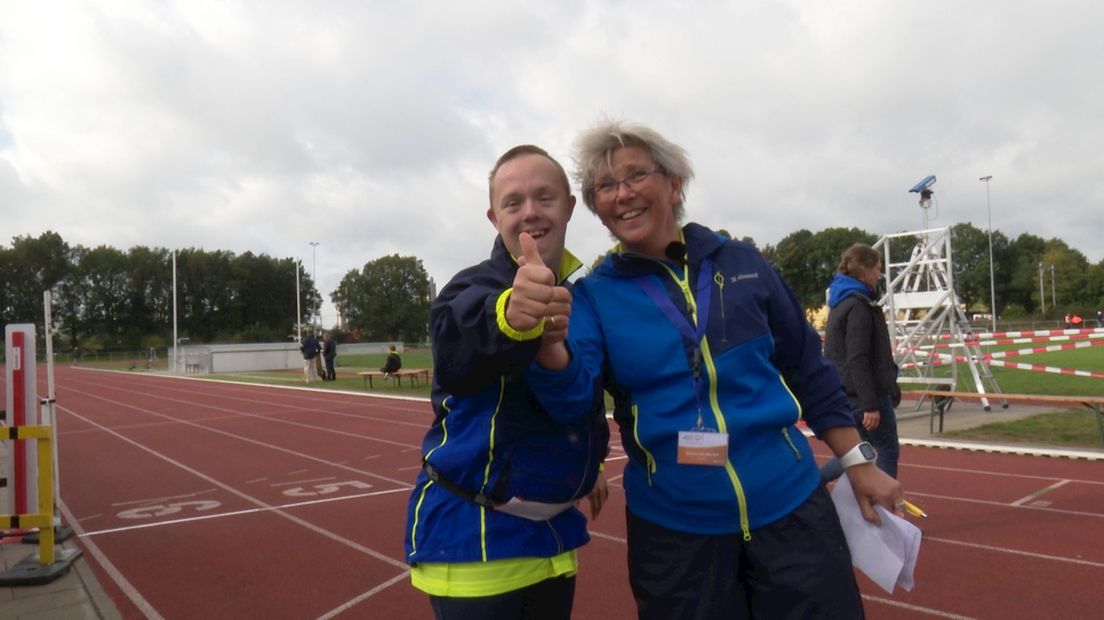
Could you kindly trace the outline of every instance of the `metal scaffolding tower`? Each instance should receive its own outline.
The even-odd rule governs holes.
[[[942,389],[955,390],[958,382],[958,362],[965,362],[985,410],[991,409],[987,394],[1001,394],[1000,389],[988,366],[983,360],[977,336],[973,334],[968,319],[955,291],[951,231],[948,227],[884,235],[873,247],[883,254],[886,293],[878,300],[887,315],[887,323],[894,340],[894,358],[900,369],[899,383],[919,384],[927,390],[935,386],[948,386]],[[904,262],[893,262],[891,250],[903,243],[913,244],[909,258]]]

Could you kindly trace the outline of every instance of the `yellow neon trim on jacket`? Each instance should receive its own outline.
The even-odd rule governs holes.
[[[480,488],[480,493],[484,493],[489,481],[489,477],[494,456],[495,438],[495,429],[497,417],[501,407],[503,400],[506,382],[505,377],[500,377],[500,387],[499,396],[490,420],[487,460],[484,470],[484,478]],[[480,541],[482,561],[487,561],[486,518],[487,509],[480,505]]]
[[[637,444],[645,455],[646,459],[646,469],[649,487],[652,483],[651,474],[655,472],[657,468],[656,460],[644,445],[640,439],[638,431],[639,419],[639,413],[637,404],[632,404],[633,426],[633,435]]]
[[[497,324],[501,332],[511,339],[518,341],[525,341],[537,338],[542,335],[546,318],[542,317],[541,321],[533,328],[523,331],[518,330],[509,325],[505,315],[509,299],[512,293],[512,287],[503,291],[496,300],[495,309]],[[556,284],[562,284],[568,277],[582,266],[581,261],[564,248]],[[516,262],[516,257],[511,257]]]
[[[512,287],[504,290],[499,296],[496,301],[495,311],[497,324],[501,332],[513,340],[520,341],[527,341],[540,337],[543,333],[545,320],[544,316],[539,323],[534,327],[525,331],[520,331],[509,325],[505,315],[509,299],[512,292]]]
[[[411,529],[411,540],[412,556],[417,556],[417,531],[420,519],[420,510],[428,489],[434,482],[430,480],[423,486],[414,510],[414,520]]]
[[[702,355],[709,379],[709,402],[720,432],[727,433],[727,428],[717,394],[717,372],[706,337],[701,340]],[[750,527],[746,497],[739,477],[730,460],[726,458],[725,468],[738,498],[740,523],[744,541],[751,540]]]
[[[492,596],[509,592],[535,584],[550,578],[576,575],[578,571],[578,559],[576,549],[548,558],[512,558],[482,562],[454,563],[419,563],[411,568],[411,582],[414,587],[430,595],[464,598]]]

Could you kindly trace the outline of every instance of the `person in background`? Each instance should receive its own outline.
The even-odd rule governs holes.
[[[304,360],[304,378],[306,383],[310,383],[315,380],[319,379],[317,368],[317,362],[316,358],[321,350],[318,342],[314,335],[313,330],[307,330],[300,343],[300,350]]]
[[[580,499],[589,498],[591,519],[597,517],[608,491],[600,472],[608,447],[608,429],[602,403],[570,415],[539,406],[521,374],[547,343],[563,342],[571,309],[565,279],[581,265],[564,247],[566,228],[575,204],[564,169],[541,148],[522,144],[500,156],[489,176],[490,206],[486,214],[498,233],[489,259],[458,272],[434,300],[430,312],[434,372],[431,399],[436,417],[422,444],[422,467],[410,496],[405,544],[414,587],[428,594],[436,619],[567,620],[571,615],[578,564],[577,549],[589,541],[584,514],[575,506]]]
[[[396,351],[396,346],[393,344],[389,346],[389,352],[385,360],[385,364],[380,370],[385,373],[393,373],[401,369],[401,357]]]
[[[323,341],[322,353],[325,363],[325,371],[324,380],[332,381],[336,380],[335,364],[336,352],[336,343],[329,332],[323,333]]]
[[[824,341],[825,354],[835,365],[843,382],[859,434],[874,446],[877,454],[877,466],[891,477],[897,478],[900,447],[894,405],[899,402],[900,392],[897,382],[898,368],[894,362],[891,342],[883,310],[875,300],[875,292],[882,273],[881,254],[868,245],[856,243],[842,253],[837,272],[829,286],[829,312]]]
[[[795,425],[800,419],[845,462],[863,516],[877,523],[876,503],[893,510],[901,492],[899,484],[872,465],[873,453],[857,434],[837,373],[820,353],[820,342],[792,291],[752,245],[728,239],[699,224],[680,225],[693,169],[685,150],[644,125],[608,121],[581,134],[574,157],[585,202],[619,242],[593,271],[574,285],[568,340],[546,346],[524,375],[543,407],[560,415],[580,415],[602,400],[602,386],[611,394],[628,461],[624,473],[629,578],[640,618],[860,618],[864,612],[844,534],[807,440]]]

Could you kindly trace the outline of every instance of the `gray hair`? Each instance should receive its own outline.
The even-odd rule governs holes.
[[[576,167],[574,175],[582,190],[584,203],[592,212],[596,212],[594,202],[594,175],[603,164],[609,169],[613,151],[628,146],[638,146],[648,151],[654,162],[668,174],[682,180],[681,190],[672,210],[677,221],[681,221],[684,214],[684,205],[686,188],[694,174],[688,155],[682,147],[668,140],[652,128],[642,124],[606,120],[581,133],[576,141],[574,159]]]

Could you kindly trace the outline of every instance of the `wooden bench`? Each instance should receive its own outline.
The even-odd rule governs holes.
[[[428,383],[430,379],[430,369],[422,368],[410,368],[388,373],[379,370],[358,372],[357,374],[362,377],[365,387],[374,388],[373,382],[373,378],[381,378],[385,380],[389,378],[393,378],[400,384],[403,377],[409,377],[411,387],[415,387],[420,379]]]
[[[1001,401],[1006,409],[1009,403],[1054,405],[1069,408],[1083,405],[1093,411],[1099,428],[1102,443],[1104,443],[1104,396],[1063,396],[995,393],[981,394],[974,392],[965,392],[945,390],[920,390],[910,391],[906,394],[929,398],[931,402],[931,420],[938,416],[940,433],[943,429],[943,415],[950,406],[954,399],[975,400],[987,399]]]

